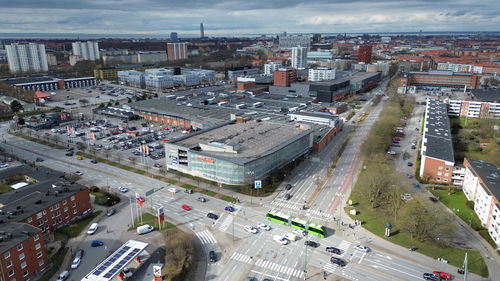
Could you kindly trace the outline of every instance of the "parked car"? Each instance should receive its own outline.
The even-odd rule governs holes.
[[[93,240],[91,243],[91,247],[96,247],[103,246],[104,244],[102,241],[98,240]]]
[[[81,156],[77,156],[76,159],[79,160],[83,160],[83,157]]]
[[[145,234],[151,232],[154,230],[154,227],[147,224],[137,227],[136,231],[138,232],[136,233],[140,235]]]
[[[111,216],[116,213],[116,209],[112,208],[110,209],[108,209],[106,213],[107,216]]]
[[[119,187],[118,190],[123,193],[124,193],[128,192],[128,188],[124,187]]]
[[[81,258],[79,257],[75,257],[71,264],[71,268],[74,269],[78,268],[78,266],[79,266],[81,262]]]
[[[187,211],[191,210],[191,207],[185,204],[184,203],[181,207],[182,209]]]
[[[320,246],[320,244],[314,241],[308,240],[303,243],[307,246],[311,247],[316,248]]]
[[[341,250],[335,247],[326,247],[326,251],[329,253],[331,253],[339,255],[341,254]]]
[[[207,212],[207,217],[211,219],[217,220],[218,218],[219,217],[215,214],[210,212],[208,214]]]
[[[302,230],[296,229],[292,231],[293,234],[302,236],[306,236],[307,234],[307,232]]]
[[[81,249],[79,250],[75,253],[75,257],[79,257],[81,259],[83,257],[84,251],[85,250]]]
[[[99,226],[98,223],[92,223],[87,232],[87,234],[92,235],[96,232]]]
[[[90,161],[92,164],[97,164],[98,162],[98,161],[94,159]]]
[[[75,154],[71,151],[64,154],[67,156],[72,156]]]
[[[83,176],[83,173],[79,171],[75,171],[75,174],[79,176]]]
[[[429,197],[429,200],[435,203],[439,201],[437,198],[433,197]]]
[[[172,187],[173,188],[169,188],[168,191],[172,193],[176,193],[179,191],[177,189]]]
[[[413,164],[412,162],[408,162],[407,164],[410,168],[411,166],[412,168]]]
[[[286,200],[287,200],[291,199],[292,195],[290,193],[286,193],[283,198]]]
[[[413,183],[413,185],[415,188],[419,188],[420,186],[420,184],[418,183]]]
[[[207,201],[206,198],[202,197],[197,198],[197,200],[201,202],[206,202]]]
[[[57,278],[57,281],[63,281],[67,279],[69,275],[69,271],[65,270],[66,271],[61,272]]]
[[[283,245],[286,245],[290,243],[290,241],[288,239],[284,238],[283,237],[279,235],[275,235],[274,237],[273,235],[273,240]]]
[[[226,206],[224,210],[230,212],[234,212],[235,210],[235,208],[231,206]]]
[[[299,238],[296,237],[298,236],[292,233],[286,233],[288,234],[284,234],[283,237],[291,241],[295,241]]]
[[[191,189],[186,189],[185,188],[184,193],[188,194],[192,194],[195,192]]]
[[[271,230],[271,227],[269,225],[261,223],[259,223],[258,226],[260,229],[267,231]]]
[[[216,262],[217,260],[217,256],[215,252],[216,251],[210,251],[209,254],[209,258],[210,262]]]
[[[342,259],[335,257],[331,257],[330,260],[331,263],[336,264],[342,267],[346,265],[347,263]]]
[[[292,185],[290,184],[286,184],[285,189],[286,190],[291,190],[292,189]]]
[[[355,249],[362,252],[368,252],[370,249],[366,246],[358,244],[354,246],[354,250]]]

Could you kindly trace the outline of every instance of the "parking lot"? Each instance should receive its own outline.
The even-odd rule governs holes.
[[[66,124],[49,129],[39,130],[38,134],[44,136],[53,141],[68,147],[73,147],[79,149],[84,148],[86,152],[106,159],[117,161],[128,160],[134,165],[141,165],[158,169],[164,166],[165,159],[165,155],[163,147],[164,142],[181,137],[189,132],[181,129],[161,124],[146,122],[143,120],[128,121],[96,115],[94,121],[75,121],[70,124]],[[65,156],[72,157],[76,157],[72,151],[68,151]]]

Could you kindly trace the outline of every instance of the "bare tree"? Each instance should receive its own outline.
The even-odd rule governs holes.
[[[136,160],[138,160],[134,157],[129,157],[130,162],[132,162],[134,169],[136,165]]]

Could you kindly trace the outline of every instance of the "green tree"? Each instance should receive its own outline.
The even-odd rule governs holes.
[[[120,104],[119,101],[116,101],[114,105],[117,106]]]
[[[110,107],[112,106],[112,103],[110,102],[108,102],[107,106]]]
[[[20,125],[24,125],[25,123],[25,119],[23,117],[19,117],[18,120],[18,124]]]
[[[131,103],[132,101],[133,100],[129,97],[127,101],[127,103]]]
[[[10,105],[11,110],[14,112],[18,112],[24,109],[23,108],[23,107],[19,101],[15,100],[13,100]]]

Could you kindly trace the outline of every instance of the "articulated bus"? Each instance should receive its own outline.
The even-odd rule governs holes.
[[[266,215],[266,219],[285,225],[291,226],[293,228],[306,231],[311,234],[324,238],[326,237],[326,229],[321,225],[310,223],[306,220],[298,218],[295,218],[289,215],[282,213],[278,211],[269,211]]]

